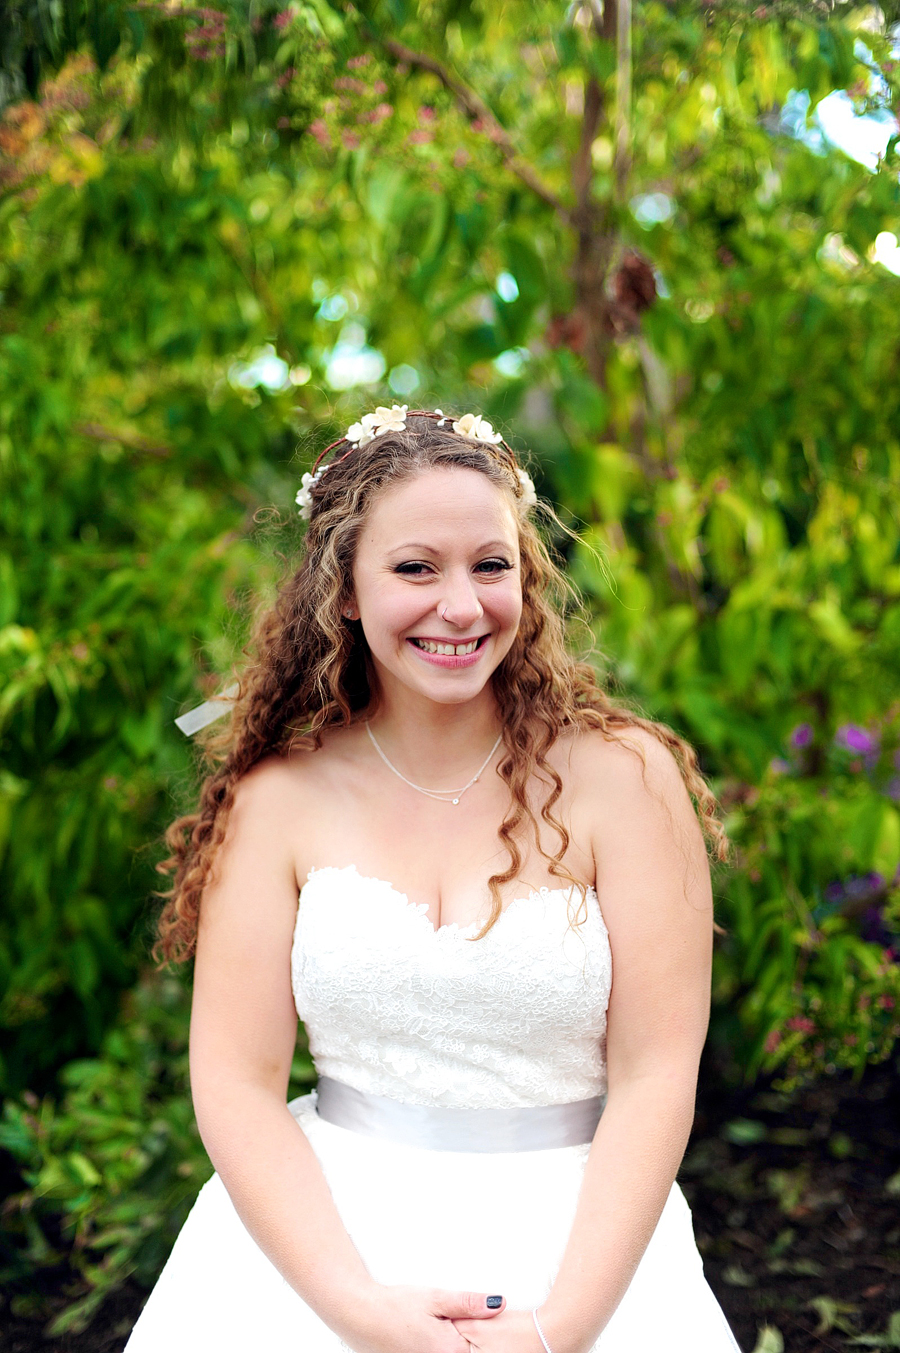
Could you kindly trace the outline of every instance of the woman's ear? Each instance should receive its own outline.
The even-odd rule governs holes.
[[[359,613],[354,601],[351,600],[346,603],[342,609],[342,614],[344,618],[349,620],[354,621],[359,619]]]

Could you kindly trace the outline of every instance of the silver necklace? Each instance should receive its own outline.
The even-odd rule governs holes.
[[[502,730],[489,753],[475,775],[461,789],[433,790],[417,785],[405,777],[388,758],[377,741],[367,720],[365,726],[369,737],[377,753],[388,768],[407,785],[420,793],[438,801],[458,805],[463,794],[477,782],[493,757],[502,740]]]

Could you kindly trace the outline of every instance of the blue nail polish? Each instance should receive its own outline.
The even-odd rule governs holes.
[[[491,1295],[486,1298],[486,1304],[489,1309],[498,1309],[502,1304],[503,1298],[499,1295]]]

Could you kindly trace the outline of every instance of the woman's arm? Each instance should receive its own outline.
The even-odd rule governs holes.
[[[622,1298],[657,1224],[685,1150],[693,1121],[698,1066],[708,1026],[712,932],[712,899],[706,850],[696,816],[673,757],[652,735],[638,734],[647,769],[628,748],[609,747],[604,784],[597,784],[593,796],[598,897],[609,932],[613,958],[613,983],[608,1016],[608,1098],[589,1155],[573,1227],[558,1275],[539,1317],[553,1353],[581,1353],[593,1345]]]
[[[455,1294],[379,1286],[372,1280],[341,1221],[317,1159],[307,1139],[285,1105],[297,1027],[290,980],[290,953],[297,908],[298,887],[290,843],[296,838],[299,805],[295,777],[285,765],[272,760],[241,781],[213,878],[204,893],[195,969],[190,1048],[192,1094],[201,1137],[245,1227],[287,1281],[330,1328],[361,1353],[465,1353],[466,1345],[446,1316],[493,1317],[482,1294]]]
[[[613,958],[613,981],[608,1014],[608,1099],[590,1149],[573,1225],[561,1265],[539,1318],[552,1353],[583,1353],[592,1348],[626,1290],[656,1226],[681,1161],[692,1125],[698,1065],[708,1022],[712,925],[712,902],[706,852],[696,817],[673,757],[653,736],[638,731],[633,738],[645,752],[646,772],[635,752],[608,742],[599,749],[593,736],[584,739],[574,766],[577,817],[573,820],[573,839],[593,839],[599,900],[609,932]],[[529,1313],[510,1310],[490,1327],[463,1320],[454,1322],[475,1349],[487,1353],[543,1353]]]

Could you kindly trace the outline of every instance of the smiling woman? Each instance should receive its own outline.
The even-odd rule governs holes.
[[[202,787],[199,810],[169,830],[175,884],[159,925],[164,957],[196,956],[191,1038],[192,1091],[200,1130],[217,1172],[201,1195],[128,1343],[129,1353],[242,1350],[379,1353],[734,1353],[737,1345],[705,1280],[676,1173],[687,1140],[708,1010],[712,912],[704,836],[720,852],[723,837],[693,753],[673,732],[612,704],[590,669],[568,656],[560,607],[566,589],[533,524],[534,486],[508,446],[482,418],[393,408],[359,420],[297,497],[309,521],[305,558],[260,626],[256,658],[243,675],[230,729],[208,746],[217,764]],[[304,1021],[320,1079],[316,1093],[285,1103],[298,1015]]]

